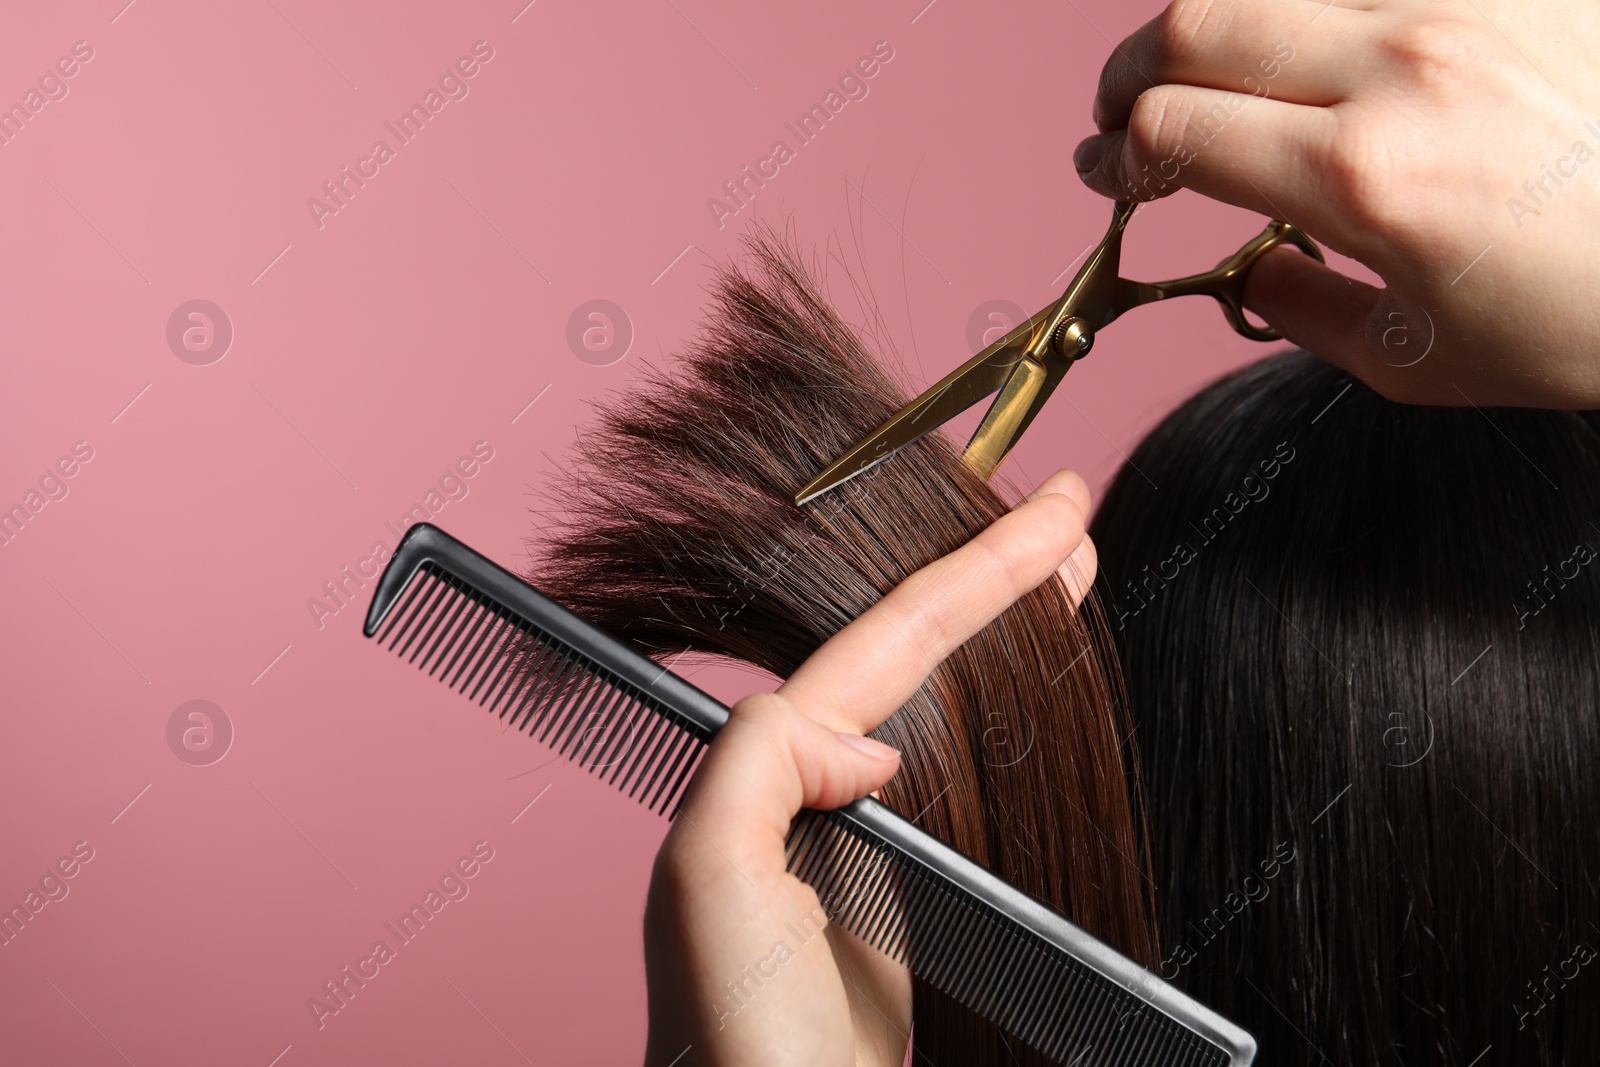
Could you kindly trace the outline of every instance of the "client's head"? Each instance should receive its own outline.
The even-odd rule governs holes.
[[[1161,423],[1128,459],[1092,523],[1105,597],[1138,730],[1163,944],[1158,970],[1255,1033],[1269,1062],[1524,1064],[1586,1062],[1600,1038],[1600,785],[1600,419],[1593,413],[1398,406],[1303,352],[1266,359],[1205,389]]]
[[[604,407],[556,496],[564,519],[535,533],[533,579],[552,596],[646,650],[670,656],[684,649],[730,657],[786,677],[819,645],[914,571],[964,543],[1007,510],[1003,498],[967,468],[943,435],[931,435],[882,466],[802,509],[791,503],[797,487],[907,401],[856,333],[833,312],[791,247],[769,235],[751,242],[753,269],[720,272],[709,327],[674,368],[654,372],[629,393]],[[1154,963],[1122,746],[1126,736],[1103,657],[1109,654],[1103,617],[1074,611],[1066,583],[1056,580],[1031,593],[937,669],[922,690],[874,734],[903,752],[901,770],[882,792],[890,805],[1136,959]],[[1031,1057],[928,986],[913,990],[917,1053],[921,1062],[1029,1062]]]

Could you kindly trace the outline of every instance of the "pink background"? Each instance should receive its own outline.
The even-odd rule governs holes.
[[[639,917],[660,822],[380,653],[358,631],[371,585],[319,620],[308,602],[363,559],[478,441],[494,452],[434,521],[506,564],[520,566],[542,488],[596,399],[674,351],[697,328],[710,262],[731,256],[749,219],[784,222],[869,282],[911,386],[939,377],[968,353],[968,319],[991,299],[1033,309],[1057,295],[1108,219],[1108,204],[1080,187],[1070,163],[1105,55],[1159,3],[979,4],[963,0],[749,6],[718,0],[396,2],[99,0],[8,7],[0,40],[0,104],[18,100],[79,40],[94,54],[0,151],[4,380],[0,395],[0,508],[20,503],[80,440],[94,453],[0,550],[6,664],[0,756],[0,906],[10,910],[81,840],[94,854],[0,950],[0,1025],[7,1061],[92,1064],[636,1063],[645,1035]],[[1071,463],[1101,485],[1140,433],[1203,381],[1271,349],[1234,336],[1209,301],[1180,301],[1131,315],[1077,368],[1009,465],[1019,483]],[[1126,273],[1156,279],[1207,268],[1260,229],[1262,219],[1185,194],[1143,209],[1128,233]],[[320,1026],[308,1004],[400,916],[481,840],[494,855],[419,936]],[[168,719],[192,699],[219,706],[235,734],[223,759],[195,766],[168,744]],[[894,54],[813,142],[800,147],[786,129],[881,40]],[[480,40],[494,53],[408,145],[385,129]],[[615,302],[632,322],[632,347],[578,357],[567,342],[569,316],[593,298]],[[166,336],[174,310],[197,298],[219,305],[234,330],[230,348],[177,358]],[[720,229],[706,203],[782,138],[796,156]],[[396,152],[337,212],[316,220],[306,202],[384,138]],[[731,700],[749,676],[705,669],[696,679]]]

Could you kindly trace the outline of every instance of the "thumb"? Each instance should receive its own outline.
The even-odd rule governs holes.
[[[706,837],[716,843],[736,865],[750,864],[751,872],[776,873],[785,867],[784,844],[793,818],[803,808],[832,809],[879,789],[899,769],[899,751],[877,741],[852,733],[838,733],[805,715],[792,701],[774,692],[749,696],[732,707],[730,718],[711,745],[679,810]]]
[[[1416,402],[1425,398],[1432,371],[1415,369],[1433,344],[1433,321],[1426,309],[1401,302],[1391,292],[1348,277],[1292,247],[1273,248],[1254,265],[1245,281],[1244,305],[1285,338],[1355,376],[1389,399]]]

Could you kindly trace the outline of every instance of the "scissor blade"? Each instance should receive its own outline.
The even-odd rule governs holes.
[[[944,378],[849,449],[802,488],[794,498],[799,506],[872,468],[1004,386],[1019,360],[1025,359],[1025,348],[1041,315],[1017,327]]]
[[[1051,357],[1042,363],[1030,358],[1018,363],[964,451],[963,458],[969,466],[986,479],[994,472],[1035,417],[1071,365],[1071,360]]]

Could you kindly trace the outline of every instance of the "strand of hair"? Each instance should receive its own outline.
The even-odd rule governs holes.
[[[552,688],[545,700],[536,703],[523,724],[532,728],[527,731],[530,737],[534,736],[535,729],[542,727],[538,740],[561,752],[560,742],[567,726],[575,720],[580,710],[587,707],[604,688],[600,680],[589,669],[587,664],[573,656],[565,682]]]
[[[568,656],[568,650],[552,641],[556,654],[545,662],[538,677],[533,678],[526,692],[518,698],[520,702],[510,715],[508,721],[512,727],[520,730],[532,721],[542,705],[565,684],[578,668]],[[534,736],[534,731],[530,730],[529,737]]]
[[[531,636],[527,643],[518,650],[514,659],[501,673],[506,676],[503,684],[497,676],[494,686],[498,691],[487,705],[490,712],[503,720],[522,697],[528,686],[540,677],[551,657],[560,654],[543,635]],[[484,703],[490,694],[485,693]]]

